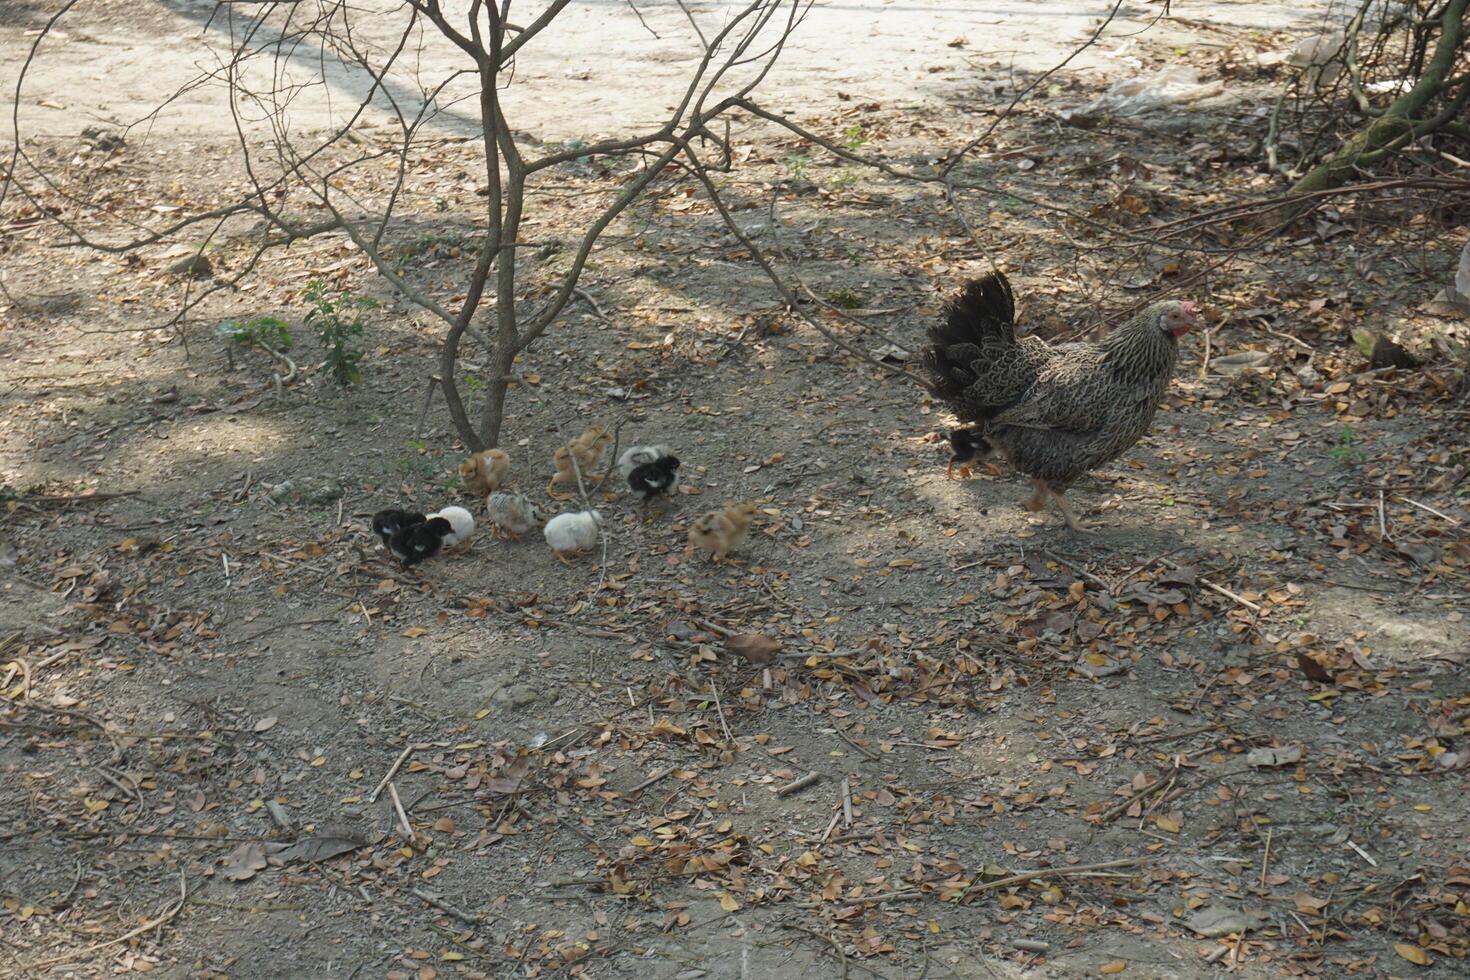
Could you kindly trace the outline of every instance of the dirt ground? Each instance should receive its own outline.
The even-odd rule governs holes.
[[[1470,484],[1464,480],[1469,420],[1447,344],[1470,341],[1465,323],[1423,313],[1466,241],[1465,211],[1344,200],[1247,253],[1135,248],[1096,226],[1141,228],[1281,188],[1259,165],[1263,107],[1284,76],[1279,57],[1307,28],[1248,4],[1175,5],[1177,17],[1143,34],[1158,5],[1130,10],[1087,67],[1059,73],[1002,124],[966,173],[995,189],[962,197],[978,243],[935,190],[825,158],[787,135],[743,122],[741,163],[722,180],[740,225],[825,303],[808,310],[860,350],[915,349],[948,292],[995,260],[1017,284],[1026,329],[1069,337],[1155,295],[1189,294],[1205,307],[1209,333],[1185,341],[1178,376],[1149,437],[1070,495],[1101,531],[1084,537],[1018,507],[1028,488],[999,467],[947,479],[943,411],[919,388],[844,352],[789,311],[689,178],[671,173],[612,227],[566,314],[524,358],[505,435],[514,486],[542,499],[560,429],[620,425],[620,443],[666,442],[686,463],[679,498],[644,509],[611,481],[599,496],[609,547],[564,568],[539,538],[491,540],[405,573],[385,559],[365,525],[379,507],[463,502],[454,467],[463,454],[438,401],[418,427],[443,328],[395,294],[343,236],[326,236],[283,251],[177,328],[165,326],[195,282],[167,271],[190,243],[165,243],[135,258],[64,246],[66,233],[18,196],[0,212],[0,486],[0,976],[585,977],[1464,976],[1470,945],[1470,841],[1464,829],[1470,731]],[[962,144],[1009,103],[1027,69],[963,17],[1010,22],[1010,4],[946,5],[926,49],[908,18],[910,100],[828,91],[796,116],[874,156],[906,162]],[[93,108],[49,117],[22,146],[95,212],[142,222],[218,201],[233,162],[229,132],[175,127],[100,145]],[[418,156],[390,247],[417,281],[450,297],[472,259],[480,147],[449,132]],[[1081,128],[1060,121],[1118,77],[1189,63],[1226,91],[1197,105]],[[372,297],[360,384],[339,389],[303,319],[309,280]],[[531,214],[538,260],[554,271],[608,183],[594,164],[560,166]],[[690,519],[730,499],[759,504],[751,537],[728,566],[681,556]],[[289,321],[300,371],[288,385],[260,350],[227,349],[215,325],[267,314]],[[78,7],[70,46],[96,42],[98,73],[129,11]],[[1425,361],[1417,370],[1370,371],[1353,330],[1396,336]],[[189,4],[149,10],[148,43],[187,58]],[[49,7],[23,3],[0,15],[7,65]],[[243,267],[251,229],[229,227],[209,253],[215,276]],[[747,633],[779,641],[776,661],[753,665],[726,642]],[[53,77],[47,102],[102,101],[84,84]],[[1084,15],[1048,38],[1053,56],[1089,26]]]

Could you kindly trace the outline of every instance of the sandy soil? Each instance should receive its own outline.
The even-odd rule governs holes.
[[[813,6],[762,93],[775,107],[817,114],[852,98],[891,106],[944,104],[977,63],[999,64],[1025,72],[1044,71],[1091,32],[1113,6],[1106,2],[1034,2],[1030,0],[846,0]],[[210,0],[140,3],[129,0],[88,3],[85,23],[48,38],[27,79],[20,117],[24,132],[74,135],[81,125],[135,127],[168,140],[234,133],[224,82],[209,77],[227,58],[238,26]],[[692,27],[677,2],[654,0],[638,4],[642,24],[622,0],[575,2],[521,59],[506,101],[514,126],[548,140],[586,138],[651,126],[682,92],[701,51]],[[1239,0],[1189,4],[1187,17],[1200,24],[1247,31],[1312,31],[1335,14],[1322,0],[1281,4]],[[414,113],[423,105],[421,92],[466,67],[465,56],[437,33],[411,30],[412,65],[391,75],[380,108],[389,94]],[[368,92],[372,80],[328,56],[327,85],[314,84],[291,103],[290,125],[301,130],[329,128]],[[1125,2],[1110,40],[1074,60],[1070,70],[1112,77],[1127,66],[1128,37],[1157,15],[1156,4]],[[10,118],[15,76],[29,49],[22,36],[46,23],[49,5],[16,1],[0,17],[13,39],[0,54],[0,112]],[[402,3],[368,0],[356,7],[385,14],[359,18],[363,44],[390,51],[409,27]],[[458,101],[470,90],[452,85],[440,100],[434,127],[450,134],[478,132],[477,116]],[[711,37],[737,4],[704,0],[686,5]],[[320,52],[302,47],[286,69],[305,85],[321,77]],[[1150,37],[1154,43],[1211,43],[1189,24],[1164,24]],[[452,0],[445,9],[463,13],[467,0]]]

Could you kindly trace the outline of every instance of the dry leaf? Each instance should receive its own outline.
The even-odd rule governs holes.
[[[1427,953],[1420,947],[1406,943],[1397,943],[1394,947],[1395,952],[1403,959],[1420,966],[1431,966],[1431,960]]]
[[[279,861],[283,863],[291,861],[320,862],[354,850],[365,845],[365,841],[354,836],[331,834],[324,834],[302,839],[273,855]]]
[[[225,877],[235,881],[245,881],[251,879],[261,870],[268,867],[263,842],[251,841],[239,844],[223,861],[222,870]]]
[[[726,643],[726,649],[754,665],[765,665],[774,662],[776,653],[781,647],[780,642],[762,634],[740,634],[729,637]]]
[[[257,733],[262,733],[267,731],[274,727],[278,722],[278,716],[267,716],[258,720],[253,727],[253,731]]]
[[[1321,683],[1329,683],[1333,680],[1333,676],[1325,666],[1314,656],[1304,651],[1298,650],[1296,654],[1297,663],[1307,678],[1313,681]]]

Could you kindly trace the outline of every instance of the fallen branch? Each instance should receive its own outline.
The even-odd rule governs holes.
[[[962,901],[974,894],[990,891],[1047,877],[1070,877],[1083,876],[1105,870],[1135,866],[1155,861],[1153,856],[1130,858],[1073,867],[1040,869],[1011,876],[982,884],[973,884],[960,895],[958,900]]]

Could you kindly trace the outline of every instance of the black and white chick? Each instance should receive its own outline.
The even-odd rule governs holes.
[[[622,453],[617,460],[616,469],[621,478],[626,479],[634,469],[641,465],[654,462],[660,458],[672,455],[667,445],[644,445],[631,447]]]
[[[968,477],[971,464],[981,461],[992,451],[992,446],[980,433],[978,429],[953,429],[946,434],[946,438],[951,448],[952,456],[947,472],[953,478],[956,466],[960,467],[962,477]]]
[[[645,462],[633,468],[627,478],[631,490],[642,499],[645,504],[662,495],[674,493],[678,488],[680,460],[673,455],[664,455],[650,462]]]
[[[432,517],[420,523],[409,524],[397,530],[388,541],[388,549],[406,568],[437,555],[443,547],[446,538],[453,535],[454,530],[449,520],[442,517]]]
[[[425,523],[426,517],[423,513],[398,509],[386,509],[378,512],[372,517],[372,531],[382,542],[385,547],[389,546],[390,540],[395,533],[410,526]]]

